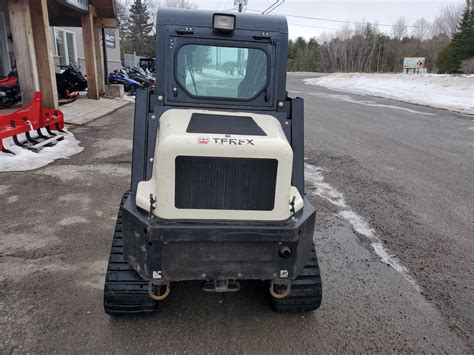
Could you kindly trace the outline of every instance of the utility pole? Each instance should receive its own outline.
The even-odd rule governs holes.
[[[244,6],[248,6],[247,5],[248,0],[234,0],[234,6],[237,6],[238,10],[238,12],[243,12],[243,10]]]
[[[240,47],[238,50],[238,58],[237,63],[238,75],[242,75],[243,72],[242,67],[242,50]],[[244,5],[247,6],[247,4],[248,0],[234,0],[234,6],[238,6],[238,11],[239,13],[243,12]]]

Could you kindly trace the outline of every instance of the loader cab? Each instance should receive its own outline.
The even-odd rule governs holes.
[[[132,180],[131,192],[135,192],[139,181],[150,180],[155,159],[155,148],[163,115],[169,110],[178,109],[201,110],[218,112],[265,114],[273,117],[279,121],[282,130],[293,151],[292,184],[304,195],[304,149],[303,145],[304,127],[304,108],[303,99],[288,97],[286,89],[286,76],[288,49],[288,30],[286,18],[282,16],[272,16],[241,13],[218,13],[211,11],[206,11],[175,9],[160,9],[157,15],[156,38],[156,87],[152,90],[138,90],[135,108],[135,114]],[[223,123],[212,116],[207,124],[211,125]]]
[[[217,13],[209,11],[194,11],[174,9],[164,9],[158,11],[157,22],[156,74],[157,86],[155,91],[164,106],[180,106],[213,108],[230,110],[277,111],[279,101],[285,101],[286,67],[288,48],[288,35],[286,18],[278,16],[264,16],[236,13]]]

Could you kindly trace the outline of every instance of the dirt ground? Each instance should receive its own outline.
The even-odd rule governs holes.
[[[457,150],[450,146],[446,153],[455,156],[450,160],[436,156],[422,139],[423,153],[411,143],[409,118],[416,126],[418,118],[380,108],[372,109],[307,94],[306,98],[306,155],[310,164],[325,167],[324,179],[345,194],[350,206],[369,221],[390,251],[397,255],[422,288],[421,294],[397,271],[383,263],[348,222],[336,216],[337,208],[308,189],[310,198],[318,210],[314,240],[320,260],[324,291],[322,307],[316,312],[304,315],[277,314],[270,310],[266,286],[260,282],[246,282],[239,293],[211,294],[201,291],[198,283],[173,284],[170,298],[162,303],[156,314],[146,317],[112,318],[103,313],[102,298],[104,278],[118,206],[123,192],[128,189],[131,157],[133,106],[129,105],[114,113],[71,130],[85,148],[82,153],[34,171],[0,174],[0,347],[1,353],[104,352],[125,353],[134,352],[252,353],[401,352],[472,353],[472,262],[472,158],[464,150],[472,149],[463,133],[451,140],[459,143]],[[375,123],[375,115],[401,125],[382,138],[387,123]],[[303,86],[298,76],[290,77],[290,87],[296,90],[320,90]],[[474,126],[468,118],[448,116],[461,131],[462,124]],[[412,154],[396,152],[396,146],[413,150]],[[459,164],[454,177],[447,172],[454,164]],[[440,116],[443,111],[417,107]],[[436,141],[432,131],[425,136]]]

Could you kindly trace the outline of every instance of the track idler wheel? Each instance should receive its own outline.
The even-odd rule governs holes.
[[[170,292],[170,284],[169,280],[164,280],[166,281],[149,281],[148,288],[148,295],[154,300],[159,301],[163,300],[167,298]],[[164,286],[166,287],[164,292],[162,293],[155,293],[157,287],[160,292],[163,285]]]

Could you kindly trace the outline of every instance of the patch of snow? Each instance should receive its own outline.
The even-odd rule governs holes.
[[[58,224],[62,226],[67,226],[72,224],[83,223],[87,223],[88,221],[88,220],[82,217],[78,216],[70,216],[72,217],[67,217],[59,221]]]
[[[13,196],[8,197],[7,202],[8,204],[12,203],[17,202],[19,198],[18,197],[17,195],[13,195]]]
[[[123,97],[120,98],[127,101],[128,101],[132,103],[135,103],[136,101],[136,96],[134,95],[130,95],[127,93],[125,93]]]
[[[93,146],[98,148],[98,152],[95,157],[103,159],[123,154],[128,153],[132,151],[133,142],[131,139],[111,138],[109,139],[102,139],[95,142]]]
[[[45,147],[36,153],[24,148],[15,145],[12,138],[4,139],[3,143],[6,149],[12,151],[15,155],[0,152],[0,172],[11,171],[25,171],[37,169],[47,165],[56,160],[70,157],[81,152],[84,148],[79,146],[80,143],[70,131],[68,134],[64,134],[64,139],[51,147]],[[19,140],[23,140],[21,136]]]
[[[338,73],[330,75],[316,78],[309,78],[304,80],[306,84],[322,86],[328,88],[347,92],[377,96],[392,99],[465,113],[474,114],[474,77],[445,75],[426,74],[422,75],[389,74],[343,73]]]
[[[322,173],[323,169],[319,167],[316,167],[310,164],[305,163],[305,177],[306,181],[310,183],[314,189],[312,192],[316,195],[327,200],[338,207],[346,208],[347,206],[345,199],[342,193],[341,193],[335,189],[329,184],[325,182]]]
[[[86,182],[91,179],[96,179],[99,174],[104,178],[112,176],[123,176],[125,177],[130,175],[130,169],[112,164],[101,164],[99,165],[57,165],[38,172],[40,174],[49,176],[60,179],[63,182],[67,183],[73,180],[84,181]],[[86,184],[89,186],[92,184],[88,183]]]
[[[57,256],[47,256],[37,259],[14,258],[9,258],[8,261],[0,264],[0,281],[9,279],[15,282],[17,282],[23,278],[31,278],[31,275],[39,272],[49,276],[52,273],[77,273],[77,267],[66,263],[58,258]],[[30,240],[33,239],[29,234]],[[40,237],[35,239],[41,239]]]
[[[58,200],[62,202],[64,202],[73,203],[76,209],[79,205],[81,205],[83,210],[84,210],[88,209],[90,204],[92,200],[88,195],[80,193],[70,193],[72,194],[68,194],[60,196]]]
[[[369,240],[370,244],[376,255],[378,255],[382,262],[392,267],[399,273],[420,293],[421,289],[409,273],[407,268],[394,256],[389,254],[387,250],[373,228],[368,223],[364,218],[351,209],[345,200],[344,194],[339,191],[324,180],[322,173],[324,169],[305,163],[305,180],[311,185],[313,189],[309,189],[309,192],[322,198],[328,201],[340,209],[336,215],[350,223],[352,227],[358,234],[362,235]]]
[[[58,238],[54,236],[49,236],[48,238],[36,237],[31,233],[27,234],[21,233],[5,233],[0,240],[0,250],[3,255],[14,254],[20,251],[28,251],[42,249],[54,245],[58,243]]]
[[[364,236],[369,240],[374,251],[380,258],[382,262],[391,266],[398,272],[419,292],[422,291],[414,279],[410,276],[406,267],[402,265],[398,259],[394,256],[389,254],[382,242],[378,237],[375,231],[364,218],[352,210],[346,209],[337,213],[338,216],[348,221],[356,232]]]
[[[201,75],[205,78],[210,78],[214,79],[223,78],[240,78],[237,76],[235,76],[230,73],[223,70],[219,70],[208,68],[203,68]]]
[[[203,68],[202,72],[194,72],[194,80],[195,80],[197,84],[201,81],[209,80],[232,79],[239,79],[239,76],[233,75],[229,73],[222,70],[218,70],[209,68]],[[193,80],[191,76],[189,75],[186,79],[186,83],[188,86],[193,85]]]
[[[419,111],[399,106],[383,104],[377,103],[373,101],[369,100],[357,100],[357,99],[347,95],[343,95],[323,93],[306,92],[298,91],[289,91],[297,94],[306,94],[320,97],[333,99],[347,102],[362,105],[373,107],[381,107],[393,109],[417,114],[433,116],[437,114],[432,113]]]
[[[79,277],[75,278],[75,282],[84,287],[100,290],[104,289],[103,288],[104,278],[104,272],[107,268],[107,260],[101,260],[103,259],[92,262],[88,262],[80,265],[81,274]]]
[[[8,185],[0,185],[0,195],[7,193],[8,190],[10,186]]]

